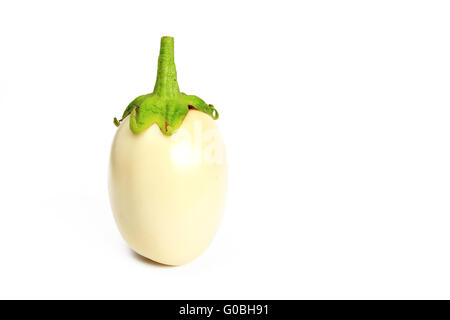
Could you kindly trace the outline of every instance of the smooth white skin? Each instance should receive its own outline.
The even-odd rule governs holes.
[[[130,131],[128,117],[123,121],[118,129],[113,142],[110,160],[109,185],[110,200],[115,219],[122,236],[132,249],[141,255],[163,264],[172,265],[180,265],[188,262],[200,255],[208,246],[217,230],[224,207],[227,183],[227,168],[224,144],[214,120],[208,115],[200,111],[190,110],[186,116],[181,127],[170,137],[164,136],[156,124],[137,136]]]

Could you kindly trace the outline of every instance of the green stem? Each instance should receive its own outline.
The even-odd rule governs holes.
[[[154,89],[154,94],[163,97],[174,97],[180,94],[179,87],[177,82],[177,78],[176,69],[174,61],[174,38],[165,36],[161,38],[160,52],[158,62],[158,66],[157,77]]]

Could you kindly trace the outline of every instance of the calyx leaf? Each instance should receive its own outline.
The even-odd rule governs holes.
[[[207,104],[199,97],[192,95],[187,95],[179,91],[177,80],[176,70],[174,62],[174,39],[171,37],[162,37],[158,66],[157,79],[153,93],[142,95],[133,100],[127,107],[124,112],[121,119],[114,118],[114,123],[117,127],[128,116],[130,116],[130,129],[134,134],[138,134],[144,131],[152,125],[156,123],[164,135],[169,136],[173,134],[181,125],[186,115],[190,109],[198,110],[209,114],[215,121],[219,115],[214,106]]]

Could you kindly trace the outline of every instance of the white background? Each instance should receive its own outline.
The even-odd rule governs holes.
[[[0,5],[0,142],[0,298],[155,298],[159,299],[270,298],[450,298],[450,90],[450,4],[445,1],[240,1],[2,1]],[[179,267],[164,267],[138,257],[127,247],[114,224],[107,193],[107,169],[110,145],[116,129],[112,122],[134,97],[153,91],[161,35],[174,35],[179,88],[214,104],[220,113],[219,125],[226,142],[230,169],[228,201],[220,229],[210,248],[192,263]]]

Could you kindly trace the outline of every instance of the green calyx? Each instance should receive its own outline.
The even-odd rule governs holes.
[[[133,100],[127,107],[124,112],[121,121],[114,117],[114,123],[117,127],[128,116],[130,116],[130,129],[134,134],[138,134],[144,131],[156,122],[164,136],[171,136],[181,125],[186,115],[190,109],[198,110],[207,113],[215,120],[219,117],[218,113],[214,106],[207,104],[197,96],[184,94],[179,90],[175,65],[174,60],[174,41],[173,37],[162,37],[158,65],[157,77],[153,93],[142,95]]]

